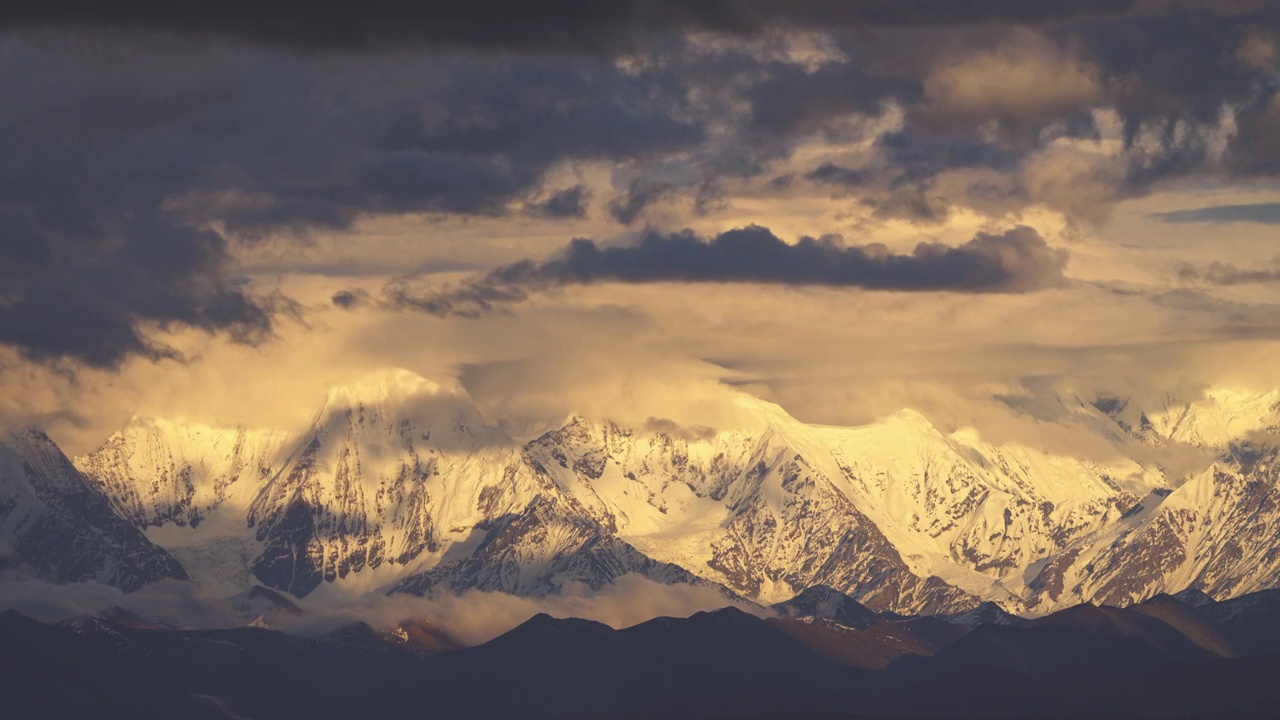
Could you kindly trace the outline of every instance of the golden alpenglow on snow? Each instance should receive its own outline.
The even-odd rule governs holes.
[[[1280,708],[1280,315],[1280,4],[1269,0],[687,0],[157,4],[57,0],[0,14],[0,707],[12,718],[642,718],[780,720],[784,718],[1263,717]]]

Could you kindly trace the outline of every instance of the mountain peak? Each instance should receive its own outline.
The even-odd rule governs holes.
[[[863,628],[879,617],[875,612],[848,596],[826,585],[812,585],[787,601],[776,604],[770,607],[782,617],[793,619],[818,619],[832,621],[848,627]]]
[[[541,611],[506,633],[490,641],[490,644],[500,644],[530,641],[541,643],[554,636],[579,637],[611,637],[617,632],[607,625],[594,621],[575,617],[565,618],[557,618]]]
[[[438,448],[473,451],[487,446],[509,446],[513,442],[504,431],[487,423],[464,388],[456,382],[441,384],[400,368],[389,368],[368,375],[352,383],[333,387],[320,414],[317,427],[352,424],[376,429],[388,437],[413,433]]]
[[[464,391],[455,383],[445,386],[402,368],[386,368],[362,377],[352,382],[334,386],[329,390],[326,405],[330,407],[339,406],[353,407],[363,405],[373,405],[404,400],[417,396],[464,395]]]
[[[1190,587],[1171,595],[1173,598],[1193,608],[1209,607],[1218,603],[1212,596],[1195,587]]]

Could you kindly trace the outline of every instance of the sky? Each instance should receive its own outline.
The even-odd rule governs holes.
[[[0,11],[0,355],[0,423],[42,425],[71,455],[90,451],[135,415],[291,429],[311,419],[331,386],[391,366],[466,388],[488,419],[524,436],[578,413],[632,423],[721,427],[733,392],[759,395],[809,423],[858,425],[911,406],[946,430],[972,425],[991,437],[1054,444],[1038,426],[1056,397],[1116,395],[1144,404],[1192,400],[1210,388],[1273,389],[1280,379],[1280,3],[1245,0],[741,2],[476,2],[413,8],[374,0],[318,9],[229,2],[197,6],[59,1]]]

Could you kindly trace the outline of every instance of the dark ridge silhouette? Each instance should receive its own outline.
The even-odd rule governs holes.
[[[733,607],[683,618],[658,618],[620,630],[587,620],[539,615],[483,645],[458,649],[448,634],[427,622],[406,621],[385,630],[358,621],[313,638],[257,627],[211,630],[139,628],[136,614],[115,610],[53,626],[11,611],[0,613],[0,688],[7,717],[205,718],[498,717],[545,718],[811,718],[1094,717],[1143,715],[1173,717],[1269,717],[1280,710],[1280,654],[1237,655],[1237,637],[1252,631],[1265,637],[1280,593],[1269,592],[1196,608],[1168,595],[1126,608],[1080,605],[1022,625],[982,624],[973,629],[936,617],[882,618],[859,630],[825,619],[761,618]]]
[[[1247,595],[1199,608],[1198,612],[1217,627],[1234,645],[1241,655],[1251,656],[1266,655],[1280,655],[1280,589],[1273,589]]]

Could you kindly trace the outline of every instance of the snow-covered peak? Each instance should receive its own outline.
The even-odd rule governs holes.
[[[354,435],[413,438],[418,442],[438,449],[454,451],[476,451],[486,447],[515,445],[510,437],[501,429],[487,423],[465,390],[458,383],[441,384],[400,368],[390,368],[373,373],[355,382],[331,388],[312,434],[329,435],[338,432]]]
[[[73,489],[78,491],[83,484],[83,480],[53,440],[39,428],[33,426],[21,427],[0,426],[0,462],[6,462],[12,466],[11,473],[14,478],[27,478],[34,474],[46,485],[55,486],[62,490]]]
[[[1205,448],[1222,449],[1232,442],[1253,433],[1272,431],[1280,422],[1280,390],[1262,393],[1239,389],[1218,388],[1207,390],[1199,400],[1187,403],[1166,402],[1160,407],[1146,414],[1155,430],[1161,435],[1169,439]]]
[[[1232,443],[1256,433],[1270,433],[1280,428],[1280,390],[1260,391],[1228,387],[1208,388],[1191,400],[1174,398],[1168,395],[1158,401],[1143,405],[1131,399],[1111,396],[1100,397],[1090,404],[1109,417],[1130,434],[1145,442],[1158,444],[1167,442],[1180,443],[1207,450],[1220,451]]]
[[[13,429],[0,429],[0,554],[11,556],[0,558],[0,563],[13,568],[24,568],[60,582],[101,581],[130,591],[150,581],[166,578],[187,578],[183,570],[169,554],[149,542],[138,529],[116,514],[105,497],[97,492],[45,433],[35,428]]]
[[[75,459],[76,466],[109,497],[117,512],[142,528],[169,524],[196,527],[227,501],[243,512],[272,472],[283,460],[294,437],[290,433],[138,416],[107,440],[97,451]]]
[[[671,569],[764,602],[782,600],[820,583],[877,610],[959,612],[991,599],[1009,610],[1052,607],[1094,596],[1124,600],[1195,584],[1219,596],[1237,591],[1221,581],[1242,569],[1223,540],[1204,541],[1211,518],[1240,516],[1263,493],[1248,482],[1272,471],[1271,456],[1219,453],[1220,463],[1184,485],[1169,480],[1161,457],[1231,438],[1231,444],[1276,427],[1276,394],[1212,392],[1190,406],[1146,411],[1123,399],[1110,403],[1069,395],[1025,412],[1037,429],[1091,442],[1097,452],[1076,452],[1060,442],[1053,451],[1015,434],[989,436],[978,427],[944,432],[919,411],[904,409],[861,426],[807,425],[773,402],[735,391],[730,410],[713,429],[660,418],[631,424],[574,415],[557,428],[521,442],[487,421],[457,382],[438,383],[401,369],[387,369],[331,389],[309,429],[281,440],[260,440],[252,431],[138,419],[80,465],[124,516],[174,552],[198,576],[257,581],[301,596],[321,586],[345,591],[445,586],[547,592],[574,578],[595,586],[625,571],[672,578]],[[1150,553],[1137,547],[1127,559],[1126,543],[1148,543],[1167,556],[1160,570],[1132,579]],[[1258,560],[1264,566],[1239,587],[1260,587],[1278,566]],[[529,514],[530,508],[553,507],[555,518]],[[1196,553],[1197,561],[1182,568],[1179,553]],[[1230,479],[1232,494],[1217,491]]]
[[[326,408],[370,406],[392,404],[423,396],[465,396],[465,392],[455,383],[443,385],[401,368],[386,368],[364,376],[352,382],[331,387],[325,404]]]

